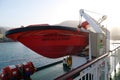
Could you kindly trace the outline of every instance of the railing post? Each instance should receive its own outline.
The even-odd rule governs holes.
[[[107,55],[105,62],[105,80],[108,80],[108,57]]]
[[[117,51],[115,49],[115,53],[114,62],[114,67],[115,79],[116,80],[116,53]]]
[[[98,73],[99,75],[98,70],[98,66],[99,60],[98,63],[94,63],[96,64],[95,69],[95,75],[93,80],[99,80],[98,77]]]

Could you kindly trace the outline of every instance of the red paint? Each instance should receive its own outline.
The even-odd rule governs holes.
[[[85,21],[80,25],[85,29],[87,29],[87,25],[88,25],[90,24],[86,21]]]
[[[74,54],[81,51],[84,48],[88,45],[88,33],[84,32],[77,31],[77,29],[72,31],[73,30],[69,30],[53,29],[47,29],[45,30],[31,30],[20,32],[9,34],[8,33],[7,37],[12,39],[15,40],[16,40],[22,43],[29,48],[39,54],[46,57],[51,58],[57,58],[62,57],[68,55]]]
[[[12,67],[8,66],[6,68],[5,66],[2,70],[2,76],[3,74],[2,79],[3,80],[12,80],[13,78],[18,80],[19,78],[19,72],[17,67],[16,66]]]

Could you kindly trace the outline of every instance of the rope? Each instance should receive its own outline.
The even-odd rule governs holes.
[[[80,15],[79,18],[79,22],[78,27],[80,27],[82,23],[82,15]]]

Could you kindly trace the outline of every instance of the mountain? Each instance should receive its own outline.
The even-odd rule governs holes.
[[[57,25],[63,26],[76,27],[76,29],[79,24],[79,21],[69,20],[70,21],[65,21],[58,24]]]
[[[0,27],[0,42],[12,41],[13,40],[9,39],[5,36],[5,32],[10,29],[12,28],[6,27]]]

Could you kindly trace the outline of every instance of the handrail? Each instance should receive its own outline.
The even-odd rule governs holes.
[[[120,46],[118,46],[118,47],[112,50],[109,51],[111,52],[115,51],[115,50],[120,48]]]
[[[69,72],[62,75],[55,79],[56,80],[65,80],[71,77],[77,73],[78,73],[91,65],[100,60],[104,58],[110,54],[108,53],[105,54],[97,58],[86,63],[74,69]]]
[[[120,44],[119,42],[114,42],[116,43],[111,43],[114,44]]]

